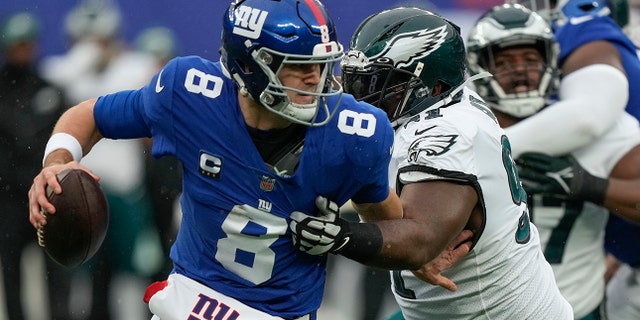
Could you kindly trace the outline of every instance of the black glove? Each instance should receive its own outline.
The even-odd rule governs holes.
[[[533,152],[529,152],[521,155],[516,161],[519,173],[523,186],[527,192],[531,194],[545,194],[555,196],[562,199],[577,201],[588,201],[598,204],[602,204],[605,198],[608,185],[608,180],[594,176],[588,172],[571,156],[553,157],[545,154]]]
[[[329,252],[337,254],[349,241],[351,238],[345,235],[349,234],[349,223],[339,217],[339,208],[337,204],[322,196],[318,196],[315,201],[316,205],[320,211],[320,216],[311,216],[295,210],[290,216],[291,217],[290,228],[292,232],[294,246],[302,251],[312,255],[320,255]]]

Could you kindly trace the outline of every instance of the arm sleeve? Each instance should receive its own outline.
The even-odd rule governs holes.
[[[127,90],[103,96],[98,99],[94,108],[94,117],[99,130],[104,137],[112,139],[127,139],[145,137],[151,137],[150,130],[145,121],[141,109],[141,91]]]
[[[560,100],[544,109],[537,114],[505,129],[511,143],[514,158],[518,157],[524,152],[543,152],[554,156],[568,153],[589,143],[602,134],[614,123],[624,110],[628,102],[629,86],[627,79],[623,72],[609,65],[599,64],[585,67],[573,72],[561,80],[560,88]]]

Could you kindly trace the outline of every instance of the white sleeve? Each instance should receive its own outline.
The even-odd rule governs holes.
[[[511,144],[514,159],[526,152],[535,151],[555,155],[567,154],[591,142],[605,132],[623,112],[627,105],[629,94],[629,85],[625,74],[612,66],[603,64],[597,64],[578,69],[562,79],[560,86],[560,100],[544,109],[537,114],[505,129]]]

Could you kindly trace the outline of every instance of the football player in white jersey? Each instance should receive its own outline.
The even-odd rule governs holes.
[[[403,220],[390,220],[380,224],[383,231],[402,234],[410,238],[400,247],[383,246],[380,250],[441,250],[461,229],[473,230],[473,250],[442,273],[457,285],[457,290],[452,291],[424,282],[419,271],[395,269],[391,272],[394,294],[405,319],[574,319],[571,307],[561,295],[555,283],[552,270],[542,254],[537,228],[530,223],[525,193],[520,183],[507,138],[489,108],[477,94],[467,88],[465,49],[458,26],[431,12],[419,8],[399,7],[372,15],[361,23],[352,38],[349,51],[342,62],[342,78],[345,91],[386,111],[396,130],[390,173],[390,180],[399,194],[403,204],[404,216]],[[314,241],[314,237],[301,233],[297,235]]]
[[[620,206],[613,197],[621,195],[612,189],[622,186],[617,182],[595,177],[621,176],[629,179],[632,174],[639,175],[628,167],[636,164],[633,159],[640,155],[640,130],[636,119],[625,113],[617,119],[617,123],[591,143],[572,152],[572,157],[556,158],[537,153],[525,153],[516,161],[527,169],[520,172],[522,178],[536,180],[537,185],[529,184],[528,194],[536,193],[530,203],[532,219],[538,228],[545,257],[551,264],[559,287],[563,295],[572,305],[576,319],[600,319],[604,311],[602,307],[605,286],[604,275],[605,271],[604,234],[609,211],[601,205],[614,209],[628,218],[640,221],[637,208]],[[470,70],[474,73],[489,71],[495,76],[491,79],[482,79],[476,82],[477,90],[489,103],[502,127],[510,127],[548,106],[548,99],[556,90],[558,47],[549,25],[541,16],[520,5],[505,4],[491,9],[479,19],[469,33],[468,44],[468,57]]]
[[[621,28],[628,20],[623,13],[628,12],[628,2],[624,0],[515,0],[549,17],[561,49],[560,64],[564,75],[561,86],[569,89],[557,105],[563,108],[548,108],[544,117],[531,117],[524,122],[528,124],[506,130],[514,142],[523,142],[521,150],[529,150],[536,145],[535,140],[544,140],[545,135],[560,143],[545,145],[540,151],[557,154],[572,151],[575,143],[589,142],[612,124],[619,112],[623,109],[640,120],[640,90],[636,89],[640,80],[640,61],[637,47]],[[640,238],[640,226],[612,214],[608,220],[605,236],[605,249],[623,264],[623,272],[614,274],[607,287],[607,304],[608,316],[612,320],[640,319],[640,251],[636,248]],[[548,125],[556,119],[576,119],[560,126]],[[534,140],[526,136],[532,132],[536,132]]]

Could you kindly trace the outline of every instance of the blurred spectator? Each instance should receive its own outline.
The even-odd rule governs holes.
[[[629,0],[628,24],[623,27],[624,32],[628,35],[635,44],[640,47],[640,0]],[[619,1],[625,1],[621,0]]]
[[[151,139],[145,141],[147,151],[145,159],[147,183],[151,198],[151,205],[154,219],[162,247],[164,257],[168,257],[171,245],[174,241],[178,230],[177,224],[179,220],[176,216],[179,196],[182,190],[182,169],[178,160],[172,156],[165,156],[160,159],[154,159],[151,155],[150,150],[152,143]],[[149,55],[155,63],[156,67],[150,77],[161,70],[169,60],[178,55],[179,45],[173,31],[165,27],[151,27],[142,31],[134,41],[135,48],[138,52]],[[151,277],[155,280],[165,280],[173,267],[171,259],[165,258],[162,268]]]
[[[149,70],[153,69],[154,62],[145,55],[139,54],[128,49],[126,44],[120,39],[121,19],[121,14],[118,8],[107,3],[95,0],[82,3],[78,5],[69,12],[65,19],[65,30],[70,39],[71,47],[65,54],[47,57],[42,61],[41,68],[42,73],[45,78],[63,87],[67,93],[69,99],[72,104],[100,95],[126,89],[136,89],[140,86],[147,83],[150,78]]]
[[[63,97],[62,92],[41,78],[36,72],[34,67],[37,56],[37,46],[39,39],[39,22],[36,17],[28,13],[17,13],[8,18],[2,25],[0,31],[0,41],[2,52],[2,64],[0,68],[0,141],[0,212],[2,219],[0,225],[0,256],[8,316],[8,320],[21,320],[25,318],[24,308],[30,302],[21,300],[23,288],[21,266],[24,251],[27,247],[36,244],[36,234],[25,217],[28,210],[27,195],[31,182],[31,177],[41,169],[43,154],[39,151],[45,146],[56,120],[64,110]],[[69,319],[69,300],[70,274],[62,267],[57,265],[50,259],[46,259],[46,277],[50,303],[50,313],[52,319]]]
[[[142,30],[134,42],[136,50],[139,52],[150,55],[154,60],[157,67],[157,72],[171,59],[177,56],[180,50],[180,46],[173,31],[166,27],[159,26],[155,27],[152,27]]]
[[[389,297],[394,298],[389,290],[391,283],[388,270],[377,269],[372,267],[366,267],[364,271],[363,278],[362,292],[364,296],[364,301],[360,308],[361,312],[360,320],[371,320],[380,319],[386,316],[384,306]]]
[[[373,320],[384,319],[399,308],[390,289],[391,283],[388,270],[362,265],[341,256],[335,256],[327,261],[327,274],[328,280],[325,290],[325,296],[318,319],[350,319]],[[351,203],[347,202],[340,209],[340,216],[350,222],[362,221]],[[355,296],[358,298],[346,299],[347,296],[351,297]],[[353,281],[354,277],[358,281]]]
[[[91,309],[89,319],[150,318],[149,312],[141,298],[147,285],[150,281],[149,277],[158,271],[163,263],[161,249],[152,219],[150,200],[145,181],[145,148],[142,140],[129,140],[117,142],[103,138],[81,162],[101,177],[101,184],[107,196],[110,209],[110,226],[103,246],[89,264],[92,277],[92,290]],[[148,55],[132,50],[120,39],[121,15],[119,8],[106,2],[88,1],[79,4],[68,13],[65,22],[66,31],[73,44],[66,54],[46,58],[42,64],[43,75],[65,88],[70,104],[76,104],[86,99],[121,90],[136,89],[147,83],[157,69],[155,61]],[[138,294],[132,299],[123,296],[124,288],[113,283],[124,283],[127,289],[132,289]]]

